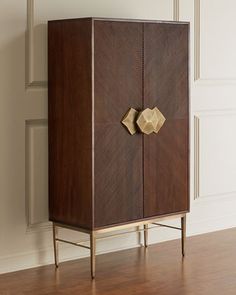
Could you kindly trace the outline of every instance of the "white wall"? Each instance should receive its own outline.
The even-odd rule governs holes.
[[[236,42],[234,37],[236,29],[236,1],[210,0],[60,0],[1,0],[0,9],[0,164],[0,272],[6,272],[53,262],[51,234],[51,226],[47,219],[47,122],[46,23],[48,19],[88,16],[118,17],[171,20],[186,20],[191,22],[191,103],[192,107],[191,126],[191,211],[187,221],[188,235],[192,235],[236,226],[236,137]],[[139,241],[137,233],[98,243],[98,253],[137,246]],[[150,242],[162,241],[178,237],[179,233],[171,230],[161,228],[151,231]],[[62,261],[88,255],[88,251],[62,245],[60,255]],[[66,238],[85,239],[84,235],[61,230],[60,234]]]

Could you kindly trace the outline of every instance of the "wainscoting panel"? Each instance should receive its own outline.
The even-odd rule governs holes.
[[[45,120],[27,120],[26,123],[26,203],[26,207],[28,210],[27,214],[28,218],[28,225],[32,226],[36,225],[40,223],[44,223],[48,222],[48,151],[47,140],[48,136],[47,121]]]
[[[195,37],[195,80],[201,79],[207,82],[231,82],[236,83],[236,70],[234,66],[236,62],[236,58],[235,54],[236,50],[236,44],[235,39],[231,37],[236,27],[236,22],[235,15],[236,3],[232,0],[227,1],[227,6],[223,0],[194,0],[195,10],[194,15]]]
[[[236,175],[236,143],[234,135],[236,132],[236,111],[213,111],[211,112],[207,112],[196,115],[194,120],[195,126],[195,198],[199,198],[219,195],[236,194],[236,181],[235,183]]]

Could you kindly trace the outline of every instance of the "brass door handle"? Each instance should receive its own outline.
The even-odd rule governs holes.
[[[154,109],[147,108],[144,110],[140,112],[132,108],[129,109],[129,110],[124,117],[122,121],[122,123],[127,129],[131,135],[135,134],[138,130],[143,133],[145,134],[158,133],[158,132],[163,125],[165,121],[165,117],[164,116],[157,107],[153,108]]]

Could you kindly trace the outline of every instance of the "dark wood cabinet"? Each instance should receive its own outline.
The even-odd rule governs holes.
[[[111,228],[119,229],[121,225],[147,224],[155,218],[179,215],[184,218],[189,209],[189,105],[188,66],[189,23],[180,22],[168,22],[88,18],[78,19],[50,21],[48,25],[48,68],[49,90],[48,106],[49,124],[49,215],[55,226],[70,227],[92,233],[92,244],[95,232]],[[132,136],[121,122],[130,108],[136,109],[137,113],[148,108],[153,109],[156,107],[166,119],[158,133],[143,134],[135,123],[136,133]],[[54,227],[54,247],[58,241]]]

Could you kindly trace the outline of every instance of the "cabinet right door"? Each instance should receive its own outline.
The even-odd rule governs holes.
[[[166,214],[187,211],[189,206],[189,117],[189,97],[188,74],[188,38],[189,24],[162,24],[146,23],[144,26],[144,108],[150,108],[157,107],[167,119],[158,134],[144,135],[144,217],[156,216]]]

